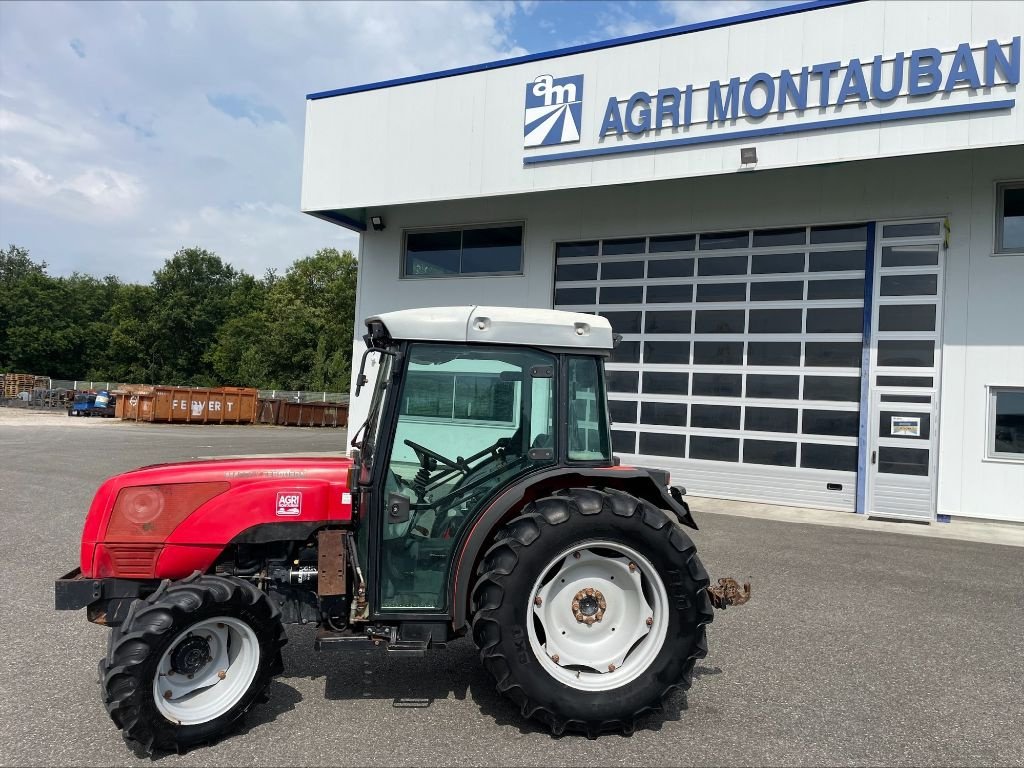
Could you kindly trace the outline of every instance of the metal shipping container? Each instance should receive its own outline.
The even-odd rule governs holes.
[[[257,390],[253,388],[193,388],[156,386],[149,392],[134,393],[118,398],[117,415],[124,420],[144,421],[149,422],[250,424],[255,422],[257,403]]]
[[[268,398],[259,400],[258,423],[292,426],[341,427],[347,426],[348,408],[347,404],[317,402],[303,403]]]

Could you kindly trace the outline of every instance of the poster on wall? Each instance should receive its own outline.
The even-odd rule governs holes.
[[[892,436],[921,437],[921,417],[899,416],[892,416],[891,421],[890,433]]]

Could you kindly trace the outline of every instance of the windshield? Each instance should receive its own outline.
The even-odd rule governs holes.
[[[390,372],[393,358],[393,354],[382,354],[378,353],[370,357],[367,362],[372,367],[375,363],[378,368],[372,393],[372,397],[367,419],[356,433],[361,435],[361,441],[355,443],[359,448],[362,461],[367,465],[372,461],[385,395],[390,379]]]

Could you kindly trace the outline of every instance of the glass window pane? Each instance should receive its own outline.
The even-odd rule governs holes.
[[[880,473],[922,476],[928,476],[929,453],[927,449],[880,446],[878,450],[878,472]]]
[[[845,251],[811,252],[809,259],[809,272],[845,271],[864,270],[866,258],[865,250],[843,250]]]
[[[930,417],[929,413],[913,412],[904,412],[883,410],[879,414],[879,426],[878,433],[879,437],[888,437],[912,440],[928,440],[930,433]]]
[[[712,396],[724,396],[739,397],[742,393],[742,374],[693,373],[693,395]]]
[[[1024,456],[1024,389],[1017,390],[996,390],[994,396],[994,433],[992,445],[994,452],[1018,455]]]
[[[648,261],[648,278],[654,278],[679,277],[689,277],[693,275],[694,271],[694,262],[693,258],[685,258],[681,259],[668,259],[652,260]]]
[[[606,374],[607,385],[609,390],[628,393],[635,393],[638,391],[639,373],[635,371],[616,371],[608,370]]]
[[[808,366],[861,368],[863,347],[861,342],[807,342],[805,349],[805,359],[804,364]]]
[[[726,429],[740,429],[740,406],[723,406],[699,404],[694,404],[691,409],[691,426],[699,428]]]
[[[648,303],[687,303],[692,301],[693,295],[693,286],[689,284],[674,285],[648,285],[646,298]]]
[[[909,245],[907,246],[886,246],[882,248],[881,267],[933,266],[938,264],[939,245]]]
[[[686,436],[681,434],[647,433],[641,431],[639,453],[643,455],[671,456],[685,459]]]
[[[927,404],[932,401],[931,395],[907,395],[905,394],[891,395],[884,394],[880,396],[880,401],[884,403],[914,403]]]
[[[690,343],[685,341],[677,341],[655,342],[644,343],[644,364],[689,364],[690,350]]]
[[[643,391],[647,394],[662,394],[685,395],[688,389],[688,372],[648,371],[643,373]]]
[[[689,458],[696,459],[735,462],[739,461],[739,439],[696,435],[691,435],[690,440],[690,447]]]
[[[626,453],[631,454],[635,453],[636,433],[631,431],[626,431],[612,430],[612,443],[613,451],[617,453]]]
[[[703,276],[738,275],[747,274],[747,255],[735,256],[701,257],[698,262],[698,275]]]
[[[880,331],[934,331],[936,323],[936,306],[929,304],[924,305],[880,305],[879,310],[878,322]]]
[[[815,434],[829,436],[842,436],[857,437],[859,433],[859,411],[844,411],[805,409],[803,412],[802,431],[807,434]]]
[[[864,316],[863,308],[808,308],[807,313],[807,319],[806,332],[811,333],[859,333],[863,330]]]
[[[930,367],[934,365],[935,341],[909,340],[880,340],[877,345],[877,362],[879,366],[904,367]]]
[[[695,332],[699,334],[710,333],[743,333],[745,324],[745,312],[741,310],[702,310],[696,312],[696,321]]]
[[[598,264],[584,262],[582,263],[569,263],[556,265],[555,272],[555,281],[593,280],[597,278]]]
[[[794,408],[771,408],[752,406],[747,406],[745,410],[745,416],[744,429],[752,431],[778,432],[789,433],[797,433],[798,410]]]
[[[933,377],[898,376],[876,376],[876,386],[909,387],[933,387]]]
[[[786,253],[782,254],[753,254],[752,259],[752,274],[760,274],[799,273],[805,271],[805,261],[806,257],[804,253]]]
[[[796,465],[796,443],[791,442],[745,439],[743,447],[743,463],[777,466],[787,466],[792,467]]]
[[[623,334],[641,333],[641,311],[603,312],[598,313],[607,319],[611,325],[614,333]]]
[[[765,281],[751,283],[750,290],[750,301],[770,301],[803,300],[803,281]]]
[[[801,456],[800,467],[855,472],[857,468],[857,447],[852,445],[833,445],[809,443],[801,443]]]
[[[641,411],[641,422],[645,424],[652,424],[670,426],[687,426],[687,405],[683,403],[667,403],[647,401],[642,404]]]
[[[808,300],[843,299],[863,299],[865,291],[865,281],[861,279],[840,279],[826,280],[812,280],[808,282]]]
[[[405,277],[431,277],[458,274],[460,269],[462,233],[458,229],[416,233],[410,233],[406,235]]]
[[[867,238],[867,224],[848,224],[839,225],[812,227],[810,237],[811,244],[824,244],[865,242]]]
[[[453,415],[453,408],[455,379],[454,374],[441,374],[422,372],[410,372],[407,377],[410,382],[406,388],[400,406],[400,415],[408,416],[451,419]]]
[[[752,398],[797,399],[799,395],[799,377],[794,375],[747,374],[746,396]]]
[[[802,329],[802,309],[751,309],[750,316],[749,333],[800,333]]]
[[[604,255],[620,255],[644,253],[646,244],[646,238],[641,237],[639,238],[627,238],[602,241],[601,249]]]
[[[601,280],[642,278],[644,274],[644,261],[624,261],[622,262],[606,262],[602,264],[601,271]]]
[[[592,287],[585,287],[581,288],[557,288],[555,292],[555,306],[578,305],[590,305],[596,303],[596,288]]]
[[[600,292],[600,304],[613,304],[642,303],[643,299],[643,286],[602,286]]]
[[[636,422],[637,418],[638,403],[634,401],[609,400],[608,404],[610,417],[613,423],[619,424],[624,423],[631,424]]]
[[[753,247],[773,247],[805,244],[807,240],[807,233],[805,228],[795,228],[760,230],[756,230],[753,235]]]
[[[694,342],[693,364],[718,365],[741,365],[743,361],[743,342]]]
[[[800,342],[756,342],[752,341],[748,343],[747,356],[747,364],[753,366],[800,366]]]
[[[605,393],[601,384],[600,363],[595,357],[568,357],[567,381],[569,392],[567,424],[568,428],[568,456],[570,460],[583,461],[594,461],[611,458],[610,438],[606,421]]]
[[[640,342],[636,341],[620,341],[618,345],[613,348],[607,362],[618,363],[638,363],[640,352]]]
[[[696,235],[668,235],[651,237],[649,240],[649,253],[661,253],[683,251],[691,251],[695,250]]]
[[[567,257],[596,257],[598,254],[598,241],[581,241],[579,242],[573,242],[557,243],[555,252],[556,258]]]
[[[933,296],[937,294],[937,275],[931,274],[927,275],[890,275],[881,277],[880,292],[882,296],[912,296],[916,295]]]
[[[704,233],[700,234],[699,249],[701,250],[744,248],[749,246],[749,233],[745,231],[739,231],[737,232],[709,233]]]
[[[461,273],[466,274],[518,273],[522,271],[522,263],[523,249],[522,245],[523,229],[521,225],[501,227],[475,228],[463,230]]]
[[[701,284],[697,285],[696,292],[698,302],[713,302],[746,301],[746,283],[719,283],[717,284]]]
[[[849,376],[806,376],[804,382],[804,400],[815,400],[857,402],[860,398],[860,378]]]
[[[1000,249],[1009,251],[1024,250],[1024,186],[1001,188],[1002,206],[1001,236]]]
[[[888,224],[883,225],[882,237],[885,238],[938,236],[940,229],[940,222],[924,222],[922,223]]]
[[[503,382],[493,375],[455,374],[455,389],[454,418],[479,421],[492,421],[510,423],[513,419],[515,388],[512,382]]]
[[[688,309],[677,311],[646,311],[645,332],[650,333],[690,333],[691,313]]]

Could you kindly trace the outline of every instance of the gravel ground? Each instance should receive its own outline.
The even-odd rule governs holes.
[[[343,431],[261,427],[140,425],[0,410],[0,558],[9,574],[0,605],[0,764],[7,765],[371,765],[1024,765],[1021,689],[1024,682],[1024,572],[1020,548],[719,515],[695,513],[702,528],[695,538],[712,575],[752,576],[756,594],[750,605],[718,615],[710,631],[711,654],[698,667],[694,687],[632,737],[551,737],[529,723],[495,693],[470,641],[462,640],[421,660],[389,658],[383,653],[352,657],[313,652],[311,629],[290,630],[283,675],[271,686],[272,700],[252,713],[245,732],[185,755],[139,756],[126,746],[104,712],[95,678],[96,660],[104,653],[106,630],[87,623],[83,612],[53,612],[52,580],[76,565],[79,532],[91,495],[103,478],[141,464],[219,454],[326,451],[343,446]]]

